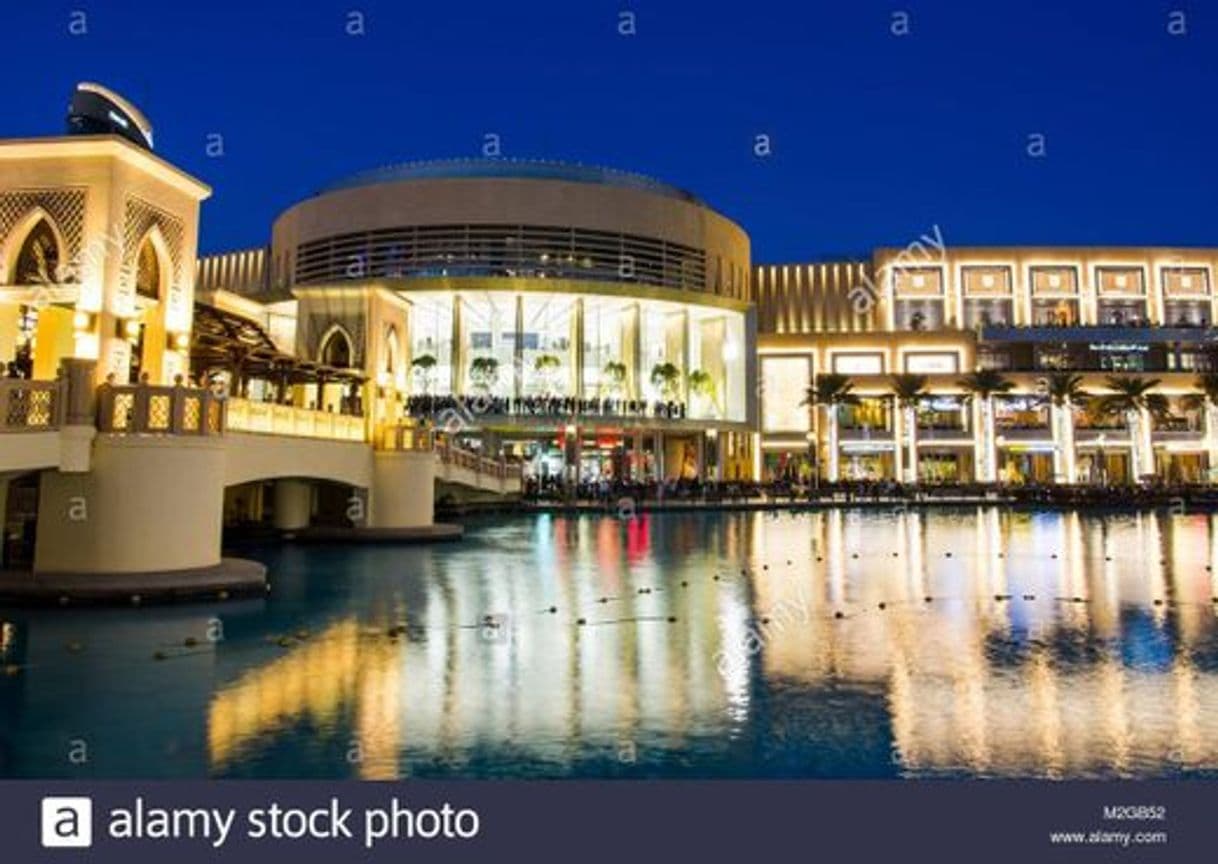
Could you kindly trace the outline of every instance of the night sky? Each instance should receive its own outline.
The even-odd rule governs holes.
[[[272,2],[20,2],[3,0],[0,27],[6,51],[2,137],[60,134],[70,91],[78,80],[96,80],[125,94],[152,118],[159,154],[215,187],[204,209],[201,249],[208,252],[264,244],[276,213],[329,182],[368,167],[420,159],[479,155],[487,133],[501,136],[503,156],[570,160],[641,172],[689,189],[748,229],[757,262],[803,261],[866,253],[876,245],[902,246],[938,224],[948,245],[1015,244],[1218,245],[1212,218],[1218,185],[1214,140],[1218,119],[1218,5],[1211,2],[941,2],[842,0],[832,3],[599,2]],[[85,11],[86,35],[70,34],[72,9]],[[621,35],[623,10],[636,14],[636,35]],[[208,135],[223,135],[223,156],[208,155]],[[756,156],[757,135],[769,135],[771,155]]]

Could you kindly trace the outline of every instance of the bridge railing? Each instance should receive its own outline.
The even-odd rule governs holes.
[[[361,442],[366,440],[364,418],[356,416],[301,408],[295,406],[253,401],[239,398],[228,398],[227,403],[226,427],[231,431]]]
[[[495,459],[457,447],[446,441],[436,443],[436,451],[442,464],[466,469],[477,474],[500,480],[508,480],[518,477],[521,472],[520,466],[508,463],[501,459]]]
[[[62,425],[63,417],[64,390],[62,381],[11,379],[0,379],[0,433],[9,432],[45,431],[55,429]]]
[[[115,385],[103,384],[97,391],[97,427],[99,432],[114,434],[208,435],[222,435],[225,428],[225,414],[223,400],[209,390],[177,386],[127,385]]]
[[[434,431],[413,426],[400,425],[387,425],[382,428],[378,440],[378,449],[392,451],[431,451],[436,448],[435,435]]]

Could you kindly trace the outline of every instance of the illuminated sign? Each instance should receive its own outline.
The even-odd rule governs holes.
[[[1087,346],[1092,351],[1108,353],[1128,353],[1133,352],[1137,353],[1149,351],[1149,346],[1144,344],[1116,343],[1092,343]]]
[[[904,357],[904,365],[906,373],[931,374],[951,374],[959,371],[959,354],[952,352],[945,352],[941,353],[907,353]]]
[[[833,373],[857,375],[884,374],[884,362],[882,353],[876,352],[874,353],[844,353],[834,354],[832,360]]]

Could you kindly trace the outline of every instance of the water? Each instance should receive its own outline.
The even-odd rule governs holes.
[[[420,547],[286,547],[243,550],[269,563],[275,588],[267,601],[135,609],[0,611],[0,776],[79,777],[1072,777],[1218,777],[1218,581],[1218,521],[1211,515],[1132,514],[1099,516],[964,509],[938,512],[707,513],[614,517],[521,516],[476,524],[461,544]]]

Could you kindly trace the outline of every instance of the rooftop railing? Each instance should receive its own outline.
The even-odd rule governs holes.
[[[16,432],[45,431],[55,429],[62,425],[63,403],[63,384],[59,381],[47,381],[16,379],[0,379],[0,432]]]
[[[224,401],[209,390],[177,386],[123,385],[105,384],[98,388],[98,408],[97,427],[99,432],[113,434],[195,435],[221,435],[225,429]]]
[[[228,398],[226,426],[231,431],[361,442],[366,440],[364,418],[357,416],[300,408],[295,406],[253,401],[237,398]]]

